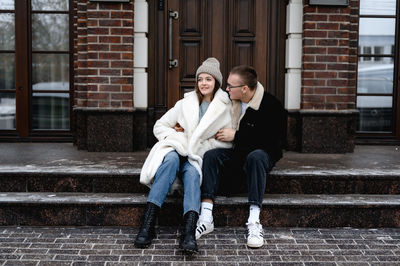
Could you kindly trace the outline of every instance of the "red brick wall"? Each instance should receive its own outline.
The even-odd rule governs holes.
[[[118,108],[133,108],[133,3],[117,3],[119,4],[90,2],[87,0],[75,0],[74,5],[74,62],[75,106],[79,107]]]
[[[351,109],[355,109],[356,91],[357,46],[358,33],[358,18],[359,0],[350,0],[350,6],[344,7],[308,6],[308,0],[304,7],[303,28],[303,59],[302,86],[301,109],[307,109],[340,110]]]

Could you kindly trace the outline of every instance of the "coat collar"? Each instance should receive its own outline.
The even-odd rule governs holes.
[[[248,106],[255,110],[258,110],[261,104],[262,99],[264,94],[264,88],[260,82],[258,82],[257,85],[256,91],[252,99],[249,101]]]
[[[230,107],[230,100],[228,94],[220,89],[218,89],[206,112],[195,129],[196,133],[199,137],[204,135],[205,132],[212,131],[212,125],[221,118],[224,114]],[[209,136],[205,137],[209,139]]]
[[[215,94],[214,97],[202,119],[199,122],[199,103],[197,95],[195,91],[185,93],[184,97],[182,101],[183,119],[181,126],[188,130],[190,136],[194,130],[202,131],[200,130],[206,130],[208,126],[216,120],[221,113],[226,110],[227,106],[230,105],[230,100],[228,94],[221,89],[218,89]],[[198,129],[199,125],[201,127]]]
[[[258,82],[257,85],[256,91],[253,97],[249,102],[246,109],[250,107],[255,110],[258,110],[261,104],[261,102],[263,98],[264,92],[264,88],[261,83]],[[244,115],[244,113],[241,114],[241,101],[235,100],[233,100],[233,106],[231,110],[231,114],[234,128],[239,129],[239,125],[241,120]]]

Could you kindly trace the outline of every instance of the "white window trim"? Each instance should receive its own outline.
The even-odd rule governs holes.
[[[148,66],[148,40],[147,36],[148,30],[148,4],[146,0],[135,0],[134,3],[134,78],[133,76],[134,84],[134,89],[133,102],[135,108],[144,109],[148,108],[148,74],[147,70]]]
[[[301,79],[302,57],[302,45],[303,23],[303,0],[290,0],[287,6],[287,15],[286,32],[287,36],[286,43],[285,69],[286,67],[285,82],[285,108],[288,110],[299,110],[301,101]]]

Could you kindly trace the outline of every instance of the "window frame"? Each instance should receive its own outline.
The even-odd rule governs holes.
[[[15,86],[16,100],[16,113],[18,118],[16,120],[16,129],[10,130],[0,130],[0,140],[11,141],[72,141],[73,133],[75,129],[73,112],[72,108],[74,103],[74,30],[74,0],[68,0],[69,5],[68,10],[44,10],[40,11],[36,10],[32,10],[32,0],[14,0],[14,11],[4,10],[0,10],[0,13],[15,13],[15,46],[16,82]],[[55,51],[48,51],[51,54],[68,54],[69,70],[69,91],[59,92],[69,94],[69,129],[61,130],[47,130],[33,129],[33,122],[32,111],[33,103],[32,94],[40,91],[32,90],[32,55],[38,53],[43,53],[47,51],[32,52],[32,14],[42,13],[55,14],[68,14],[68,22],[69,42],[68,51],[59,52]]]
[[[371,46],[371,54],[364,54],[365,45],[360,47],[359,42],[360,38],[358,36],[357,46],[358,44],[357,63],[357,85],[358,83],[358,65],[361,59],[367,61],[375,62],[375,58],[392,57],[393,59],[393,90],[392,94],[381,94],[379,93],[375,94],[371,93],[367,94],[363,93],[358,93],[358,88],[356,91],[356,107],[357,105],[357,100],[358,96],[392,96],[392,125],[390,133],[372,132],[362,132],[356,131],[357,141],[358,144],[378,144],[391,143],[395,144],[400,143],[400,100],[399,75],[400,65],[399,50],[400,46],[399,42],[400,38],[400,0],[396,0],[396,11],[394,15],[364,15],[360,14],[361,9],[359,9],[359,24],[361,18],[395,18],[395,29],[394,44],[391,49],[391,54],[380,54],[378,55],[374,53],[374,49],[376,46]],[[360,6],[362,1],[360,0]],[[365,60],[367,58],[370,60]]]

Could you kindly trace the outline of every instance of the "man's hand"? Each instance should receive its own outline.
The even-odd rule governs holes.
[[[176,123],[175,127],[174,125],[174,130],[178,132],[184,132],[184,130],[180,125],[179,123]]]
[[[221,129],[217,132],[216,137],[217,140],[227,142],[233,141],[233,140],[235,136],[236,130],[235,130],[231,128],[225,128]]]

